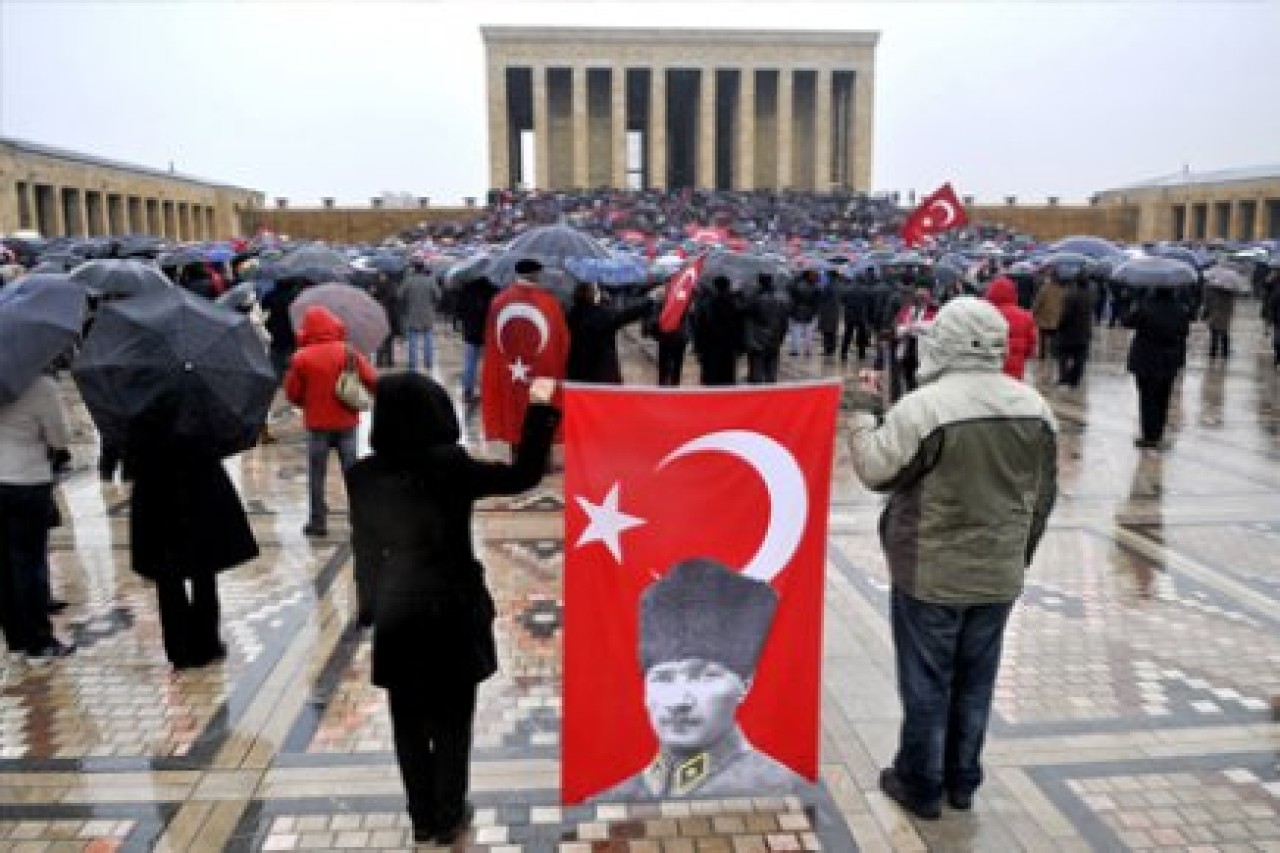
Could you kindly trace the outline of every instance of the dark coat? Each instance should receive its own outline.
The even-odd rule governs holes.
[[[129,456],[134,479],[130,517],[130,545],[133,571],[148,579],[190,578],[220,572],[257,557],[260,553],[238,493],[217,457],[131,437]]]
[[[651,312],[650,301],[642,300],[627,308],[616,308],[604,305],[577,303],[570,310],[566,319],[570,337],[566,377],[570,381],[616,384],[623,383],[616,339],[617,332],[625,325],[645,318]]]
[[[818,327],[819,333],[832,334],[838,332],[842,313],[841,294],[836,284],[830,282],[819,286],[816,292]]]
[[[486,496],[521,493],[537,484],[545,471],[559,413],[546,405],[528,407],[514,464],[475,460],[457,442],[458,424],[446,391],[425,376],[403,374],[382,378],[375,403],[372,442],[374,454],[357,462],[347,473],[360,619],[373,625],[372,682],[381,688],[479,683],[497,671],[497,657],[492,625],[496,610],[471,544],[473,503]]]
[[[1067,287],[1062,303],[1055,344],[1059,350],[1087,350],[1091,341],[1093,322],[1093,308],[1089,288],[1073,284]]]
[[[762,290],[744,307],[744,348],[749,353],[778,353],[786,337],[790,307],[787,297],[774,289]]]
[[[1127,359],[1127,370],[1137,376],[1156,378],[1173,378],[1185,364],[1186,342],[1190,327],[1190,315],[1185,305],[1171,292],[1166,290],[1138,300],[1125,320],[1125,325],[1135,329]]]
[[[456,313],[462,329],[462,335],[465,342],[474,346],[480,346],[484,344],[485,327],[490,304],[497,293],[497,288],[485,278],[470,281],[463,285],[457,301]]]
[[[690,323],[695,351],[703,365],[711,364],[716,374],[732,373],[735,360],[741,354],[743,345],[743,313],[731,294],[723,293],[700,298],[693,308]]]

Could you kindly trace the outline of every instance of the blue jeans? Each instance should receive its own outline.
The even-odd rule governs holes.
[[[464,398],[468,400],[472,399],[475,394],[476,382],[480,365],[483,355],[483,345],[477,345],[464,341],[464,356],[462,377],[461,381]]]
[[[423,329],[405,329],[405,346],[407,361],[407,365],[410,370],[417,370],[419,365],[419,353],[424,370],[429,371],[433,368],[434,355],[432,329],[427,328]]]
[[[341,467],[344,472],[358,459],[357,430],[353,428],[349,430],[335,431],[313,430],[308,433],[308,477],[310,513],[308,522],[321,528],[326,526],[328,510],[325,498],[325,486],[330,448],[337,450]]]
[[[920,601],[894,588],[891,601],[892,630],[896,654],[898,687],[904,715],[894,767],[913,801],[924,803],[937,802],[943,790],[970,795],[982,783],[983,775],[980,760],[999,665],[1003,632],[1014,602],[971,605],[941,605]]]

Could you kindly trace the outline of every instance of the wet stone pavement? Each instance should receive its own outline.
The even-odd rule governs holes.
[[[1127,332],[1101,329],[1082,389],[1055,390],[1047,364],[1034,364],[1035,379],[1054,405],[1062,425],[1060,502],[1008,633],[987,752],[988,779],[970,813],[948,812],[934,824],[912,821],[875,789],[878,770],[892,756],[899,717],[887,620],[887,575],[874,532],[880,499],[858,486],[838,442],[828,556],[821,783],[801,798],[563,807],[558,802],[563,504],[559,474],[525,497],[487,502],[475,533],[499,605],[502,672],[482,687],[473,756],[474,828],[459,848],[480,851],[660,851],[692,853],[794,850],[1119,850],[1280,851],[1280,416],[1280,381],[1253,305],[1238,310],[1231,360],[1208,362],[1204,328],[1196,328],[1163,453],[1135,449],[1136,394],[1123,366]],[[326,540],[306,540],[304,443],[298,417],[283,412],[275,428],[280,440],[229,462],[263,550],[259,560],[221,576],[226,662],[177,675],[164,661],[152,590],[128,569],[128,486],[98,481],[93,429],[68,382],[75,423],[75,472],[60,490],[66,524],[53,533],[51,565],[55,594],[72,602],[55,624],[80,647],[74,656],[37,669],[9,655],[0,674],[0,849],[14,851],[407,849],[411,844],[383,697],[368,684],[369,641],[352,627],[353,592],[345,513],[335,513]],[[853,373],[857,366],[784,357],[784,379]],[[625,373],[631,382],[653,382],[653,361],[636,339],[624,337]],[[460,341],[444,333],[436,375],[457,393]],[[329,481],[331,506],[345,504],[335,462]]]

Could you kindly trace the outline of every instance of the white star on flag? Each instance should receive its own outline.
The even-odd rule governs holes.
[[[577,502],[589,518],[589,522],[579,539],[576,548],[596,541],[603,542],[618,564],[622,563],[620,536],[628,529],[646,524],[646,520],[618,511],[620,483],[615,482],[603,501],[598,505],[581,496],[576,497]]]
[[[525,364],[521,358],[517,357],[515,361],[508,366],[511,373],[513,382],[529,382],[529,374],[530,370],[529,366]]]

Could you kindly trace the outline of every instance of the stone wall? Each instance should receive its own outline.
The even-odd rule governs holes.
[[[473,221],[484,214],[485,209],[476,207],[401,208],[350,207],[318,208],[272,208],[249,211],[244,217],[244,230],[252,234],[262,228],[298,239],[308,239],[342,243],[377,242],[424,223]]]
[[[1048,241],[1072,235],[1093,235],[1123,242],[1135,242],[1138,238],[1138,207],[1130,205],[1100,206],[1091,205],[972,205],[967,208],[971,220],[979,224],[993,225],[1000,224],[1034,236],[1038,239]]]

